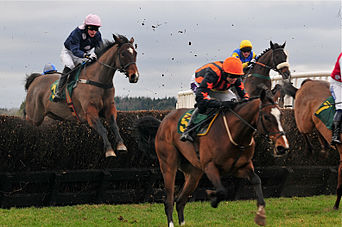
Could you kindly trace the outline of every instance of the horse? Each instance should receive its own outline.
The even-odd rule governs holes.
[[[265,225],[266,220],[265,211],[265,203],[262,191],[260,178],[254,171],[254,167],[252,162],[255,146],[254,135],[257,130],[263,135],[268,135],[274,140],[278,148],[289,149],[288,142],[281,129],[280,120],[280,112],[278,107],[271,97],[266,96],[266,91],[262,91],[260,97],[251,98],[247,101],[239,103],[233,110],[229,109],[220,109],[218,115],[215,120],[211,125],[210,131],[204,136],[196,137],[195,144],[188,142],[184,142],[180,141],[180,133],[177,132],[177,123],[180,117],[190,109],[177,109],[170,112],[161,122],[155,118],[149,117],[143,118],[139,120],[136,127],[140,138],[154,138],[154,146],[158,158],[166,192],[165,211],[169,227],[174,226],[172,216],[174,204],[174,194],[175,180],[177,169],[183,172],[185,179],[183,188],[176,200],[176,209],[178,213],[178,220],[180,225],[184,225],[184,208],[187,202],[188,197],[196,188],[202,175],[205,173],[216,189],[216,191],[207,191],[208,195],[211,200],[211,206],[215,208],[218,206],[219,202],[225,199],[227,192],[220,179],[222,175],[227,174],[242,178],[247,178],[254,187],[256,193],[258,210],[255,218],[255,222],[260,225]],[[157,131],[154,127],[158,127]]]
[[[139,74],[136,62],[137,53],[133,45],[134,41],[133,36],[129,41],[124,35],[113,35],[114,41],[107,41],[100,47],[95,49],[98,59],[85,67],[81,70],[77,84],[72,93],[72,103],[75,113],[71,112],[66,101],[56,103],[49,100],[51,94],[50,87],[59,78],[59,74],[42,75],[37,73],[32,74],[26,78],[25,90],[27,90],[25,110],[26,114],[25,116],[26,120],[34,125],[40,126],[46,116],[58,120],[74,120],[77,118],[80,122],[87,122],[103,139],[105,154],[106,157],[115,157],[116,155],[109,141],[106,129],[100,120],[100,116],[105,118],[108,122],[111,130],[114,133],[116,149],[118,151],[127,151],[119,132],[119,129],[116,121],[117,115],[117,111],[114,100],[115,90],[113,83],[113,78],[116,71],[117,70],[125,74],[128,78],[130,83],[137,83]],[[76,115],[76,118],[72,115]]]
[[[250,96],[255,96],[260,95],[261,90],[266,89],[270,92],[272,86],[271,79],[269,74],[271,69],[279,73],[282,77],[284,81],[289,81],[291,74],[289,68],[288,58],[287,54],[284,49],[286,42],[284,44],[280,45],[271,41],[270,42],[270,47],[262,52],[258,57],[253,67],[246,73],[246,77],[243,82],[244,82],[245,89]],[[272,90],[272,94],[275,94],[276,91]],[[283,96],[279,98],[285,98]]]
[[[303,134],[307,143],[311,148],[311,146],[307,137],[306,134],[312,133],[315,128],[317,129],[319,141],[320,141],[322,148],[330,146],[329,142],[331,141],[332,133],[326,126],[319,118],[315,116],[315,113],[323,102],[331,95],[330,88],[329,90],[330,85],[327,81],[306,79],[308,80],[303,81],[300,88],[291,96],[295,98],[294,107],[294,111],[295,119],[299,132]],[[338,170],[338,181],[336,193],[337,197],[336,201],[332,209],[338,210],[341,198],[342,192],[342,145],[337,143],[336,148],[340,156],[340,160]]]

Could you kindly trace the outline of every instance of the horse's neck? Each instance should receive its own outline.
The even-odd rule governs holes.
[[[253,136],[254,130],[252,129],[256,128],[258,118],[259,114],[260,99],[256,99],[256,100],[249,101],[249,102],[240,106],[238,106],[235,112],[244,120],[239,119],[237,120],[237,124],[234,130],[239,130],[236,132],[243,141],[244,138],[248,138],[252,136]],[[233,116],[235,116],[234,114],[229,112],[226,112],[224,117],[228,119]],[[254,128],[251,128],[250,126],[251,126]],[[248,124],[250,125],[249,127]]]
[[[259,74],[264,76],[268,76],[269,77],[270,68],[266,66],[270,66],[272,65],[272,55],[271,50],[261,56],[258,60],[258,63],[255,64],[252,70],[251,69],[251,73]],[[258,64],[259,63],[263,64],[262,65]],[[265,66],[263,66],[264,64]]]
[[[116,63],[116,57],[117,45],[114,45],[114,46],[107,50],[105,53],[101,55],[97,61],[91,65],[86,69],[85,78],[88,79],[105,84],[107,84],[112,83],[115,72],[117,68]]]

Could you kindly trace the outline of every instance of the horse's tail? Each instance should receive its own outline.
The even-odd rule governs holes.
[[[136,137],[136,141],[138,145],[138,148],[147,154],[152,158],[155,158],[155,147],[154,143],[156,134],[161,122],[161,121],[151,116],[147,116],[138,120],[136,124],[135,125]]]
[[[27,75],[26,80],[25,86],[25,90],[27,91],[30,85],[34,80],[36,78],[42,75],[38,73],[32,73],[31,75]]]

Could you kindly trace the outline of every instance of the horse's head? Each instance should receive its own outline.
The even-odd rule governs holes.
[[[116,61],[116,65],[118,66],[118,70],[123,73],[129,78],[129,82],[131,83],[135,83],[138,81],[139,75],[138,69],[136,65],[136,59],[137,53],[133,45],[134,41],[133,36],[129,41],[125,39],[122,39],[126,37],[118,36],[117,36],[113,34],[113,37],[115,41],[115,44],[118,44],[117,56]]]
[[[281,125],[280,119],[281,113],[277,105],[270,96],[269,97],[264,89],[260,94],[261,103],[260,107],[258,124],[257,126],[260,133],[264,134],[270,138],[274,145],[274,156],[281,156],[287,154],[289,148],[289,144]]]
[[[271,45],[273,64],[272,62],[275,71],[276,70],[283,78],[284,79],[288,79],[290,76],[290,72],[289,67],[288,58],[287,54],[284,49],[286,43],[285,41],[283,45],[280,45],[276,43],[273,44],[271,40],[270,43],[270,47]]]

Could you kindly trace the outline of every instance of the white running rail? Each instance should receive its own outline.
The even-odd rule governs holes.
[[[299,88],[302,82],[306,79],[311,78],[309,79],[320,80],[327,80],[330,76],[331,72],[327,71],[319,71],[317,72],[313,72],[293,73],[291,76],[291,80],[293,84],[296,88]],[[182,91],[178,92],[177,102],[176,105],[176,109],[183,108],[193,108],[195,103],[195,96],[192,90],[188,90],[186,91]],[[277,75],[278,76],[271,76],[272,83],[273,87],[276,84],[280,84],[282,79],[282,77]],[[287,96],[285,98],[285,107],[292,107],[293,105],[293,100],[291,97]]]

